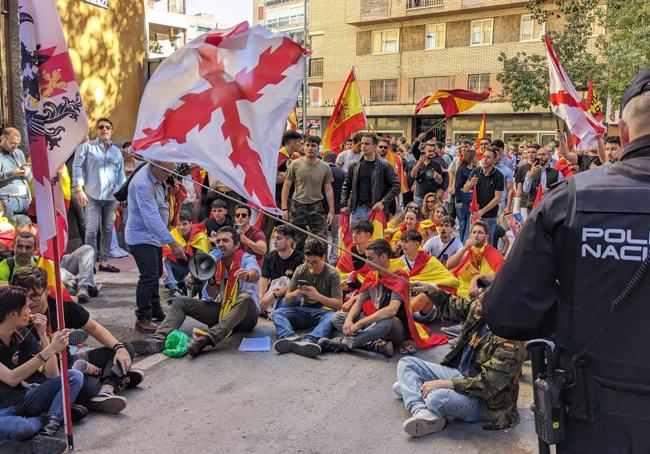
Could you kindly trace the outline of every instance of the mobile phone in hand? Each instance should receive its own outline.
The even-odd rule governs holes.
[[[122,378],[124,375],[124,373],[120,364],[118,363],[114,363],[111,369],[111,372],[117,376],[118,378]]]
[[[300,280],[300,279],[296,282],[298,282],[298,286],[304,286],[302,285],[306,286],[309,285],[308,281],[306,280]]]

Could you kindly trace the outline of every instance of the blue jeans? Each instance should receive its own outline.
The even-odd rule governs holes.
[[[369,219],[370,214],[373,208],[369,207],[365,207],[358,205],[355,209],[351,214],[350,219],[350,224],[358,220]]]
[[[488,243],[492,244],[497,223],[497,219],[496,217],[492,218],[485,218],[485,217],[481,219],[486,222],[488,224],[489,230],[488,239]]]
[[[4,198],[4,197],[0,199],[5,205],[5,209],[4,216],[8,218],[12,217],[16,214],[27,214],[28,208],[29,210],[30,200],[26,197],[12,197]]]
[[[294,329],[314,328],[310,333],[302,337],[303,341],[316,342],[321,338],[329,336],[332,330],[331,320],[335,311],[325,309],[301,306],[286,306],[277,308],[272,312],[272,319],[275,325],[278,339],[290,337],[295,335]]]
[[[483,412],[478,399],[469,397],[447,388],[440,388],[432,390],[424,399],[420,392],[420,387],[424,382],[434,380],[449,380],[464,377],[458,370],[434,363],[430,363],[414,357],[404,357],[398,362],[397,371],[397,378],[406,409],[412,413],[416,410],[426,408],[439,417],[450,416],[466,422],[477,422],[483,420]]]
[[[470,213],[469,209],[470,205],[470,202],[463,202],[461,207],[457,209],[457,215],[459,226],[459,238],[464,245],[471,229],[470,225]]]
[[[189,262],[181,263],[175,263],[168,259],[164,259],[164,265],[167,272],[167,275],[163,282],[165,286],[170,285],[176,285],[179,280],[184,280],[189,272]]]
[[[50,416],[54,416],[63,419],[63,403],[61,391],[61,380],[59,376],[48,380],[37,386],[27,390],[22,402],[17,407],[9,407],[0,409],[0,439],[6,438],[17,440],[24,440],[30,438],[40,430],[43,424],[39,416],[44,413]],[[70,399],[71,404],[75,401],[82,387],[84,378],[81,372],[71,368],[68,372],[69,377]]]
[[[112,231],[116,215],[117,204],[117,200],[96,200],[88,197],[88,202],[86,208],[86,227],[85,244],[92,246],[97,252],[96,256],[99,261],[102,262],[107,260],[112,238]],[[97,243],[97,232],[101,227],[101,243],[98,250]]]

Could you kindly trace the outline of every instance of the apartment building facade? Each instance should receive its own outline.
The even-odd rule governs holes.
[[[305,0],[253,0],[254,9],[253,14],[253,19],[254,25],[261,24],[274,31],[285,32],[295,40],[301,43],[305,42]]]
[[[183,46],[188,40],[188,30],[190,27],[190,22],[186,13],[186,0],[146,0],[147,9],[146,13],[148,38],[148,54],[149,58],[156,58],[165,57],[171,54],[178,48]]]
[[[502,51],[511,56],[518,52],[545,53],[541,38],[545,30],[563,26],[553,14],[547,24],[540,24],[532,20],[525,7],[526,1],[514,0],[309,0],[309,36],[312,53],[309,71],[309,117],[319,119],[324,130],[347,74],[354,67],[370,124],[379,133],[404,136],[411,140],[423,131],[441,140],[450,136],[456,141],[466,138],[476,139],[483,111],[487,113],[487,129],[490,136],[512,144],[527,141],[545,143],[553,137],[556,122],[547,109],[533,108],[527,113],[514,113],[510,103],[503,96],[496,76],[502,70],[498,57]],[[492,87],[492,97],[471,110],[445,121],[440,105],[429,107],[414,115],[415,106],[419,100],[439,89],[459,88],[479,92]]]

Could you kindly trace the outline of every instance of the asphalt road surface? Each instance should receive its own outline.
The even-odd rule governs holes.
[[[222,345],[196,358],[173,359],[158,355],[136,358],[136,364],[146,372],[146,379],[139,388],[125,392],[130,404],[119,416],[92,414],[75,427],[75,451],[98,453],[324,453],[464,453],[535,453],[537,445],[530,406],[532,400],[530,368],[525,365],[518,404],[522,422],[515,428],[501,431],[485,431],[480,425],[451,421],[444,431],[419,439],[410,439],[401,429],[402,422],[409,416],[398,398],[391,392],[398,356],[389,360],[379,355],[367,352],[351,354],[323,355],[315,360],[291,354],[279,355],[274,352],[238,352],[241,335],[235,335]],[[94,317],[123,340],[133,340],[135,282],[137,278],[132,261],[124,259],[117,263],[124,271],[118,275],[98,274],[98,282],[104,282],[100,296],[86,305]],[[249,337],[275,336],[272,323],[261,320]],[[427,360],[439,360],[449,348],[444,345],[417,354]],[[189,331],[199,323],[188,320],[182,329]]]

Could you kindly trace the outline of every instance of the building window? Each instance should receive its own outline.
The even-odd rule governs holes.
[[[309,77],[323,77],[323,58],[311,58],[309,61]]]
[[[425,49],[429,50],[434,49],[444,49],[445,47],[446,23],[442,23],[440,24],[426,25],[425,42]]]
[[[388,30],[372,31],[372,54],[384,54],[399,53],[399,29],[390,29]]]
[[[538,22],[532,18],[531,14],[521,15],[520,37],[520,41],[524,42],[527,41],[539,41],[541,38],[544,32],[545,25]]]
[[[474,92],[480,93],[489,88],[490,84],[490,74],[489,73],[485,74],[473,74],[469,75],[468,80],[468,90]]]
[[[444,4],[444,0],[407,0],[406,8],[409,9],[422,8],[426,7],[443,6]]]
[[[398,87],[398,79],[381,79],[379,80],[371,80],[370,86],[371,100],[372,103],[384,103],[395,102],[397,101]]]
[[[474,46],[483,45],[488,45],[492,44],[493,32],[493,19],[485,19],[475,20],[471,22],[471,31],[470,45]]]

